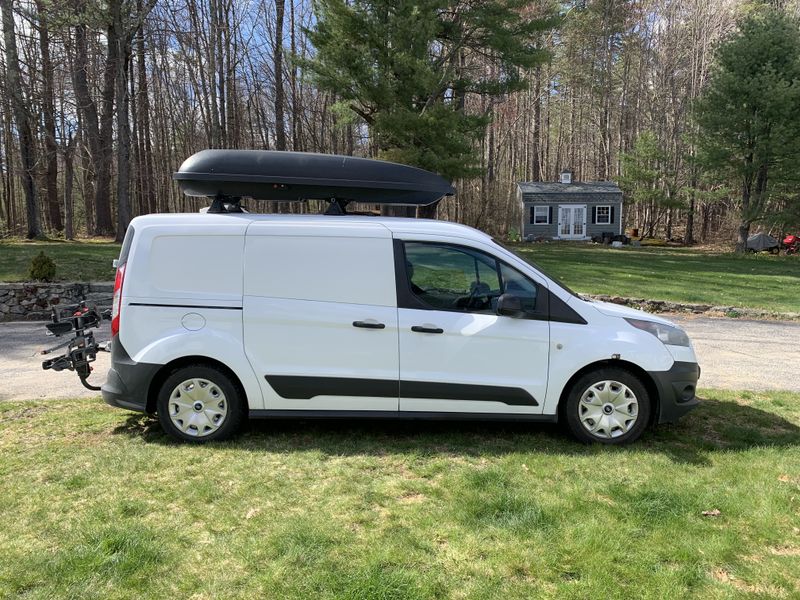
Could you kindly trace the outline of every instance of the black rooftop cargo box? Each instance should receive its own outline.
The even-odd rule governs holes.
[[[429,205],[444,196],[454,194],[454,190],[446,180],[436,174],[414,167],[383,161],[346,156],[293,152],[249,150],[203,150],[187,158],[173,177],[186,195],[236,199],[243,197],[267,200],[289,201],[314,199],[402,205]]]

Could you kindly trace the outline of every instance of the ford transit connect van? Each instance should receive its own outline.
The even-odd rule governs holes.
[[[247,418],[294,418],[343,417],[563,421],[580,441],[619,443],[635,440],[651,424],[674,421],[698,404],[694,392],[700,369],[687,334],[666,319],[615,305],[586,301],[480,231],[450,222],[365,216],[269,215],[211,211],[205,214],[146,215],[132,220],[118,260],[112,320],[112,367],[101,394],[109,405],[157,414],[165,431],[182,440],[207,441],[231,437]]]

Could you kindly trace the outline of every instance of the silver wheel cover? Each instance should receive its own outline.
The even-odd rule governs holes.
[[[224,422],[228,411],[228,403],[222,390],[212,381],[200,378],[192,378],[184,381],[175,387],[171,393],[168,403],[168,410],[170,419],[177,429],[188,435],[198,437],[205,437],[217,431]]]
[[[621,382],[610,380],[603,380],[593,384],[586,389],[581,396],[578,406],[578,416],[584,428],[594,437],[607,439],[621,436],[628,432],[635,424],[638,418],[638,401],[632,390]]]

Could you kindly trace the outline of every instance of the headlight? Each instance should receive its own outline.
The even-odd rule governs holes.
[[[690,347],[690,341],[685,332],[679,328],[651,321],[629,318],[624,318],[627,322],[638,329],[645,331],[655,336],[664,344]]]

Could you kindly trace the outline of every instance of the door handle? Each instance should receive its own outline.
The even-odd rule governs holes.
[[[386,326],[382,323],[378,323],[363,321],[354,321],[352,324],[354,327],[372,329],[384,329]]]
[[[442,334],[444,329],[438,328],[426,327],[422,326],[412,326],[411,329],[412,332],[426,333],[437,334]]]

